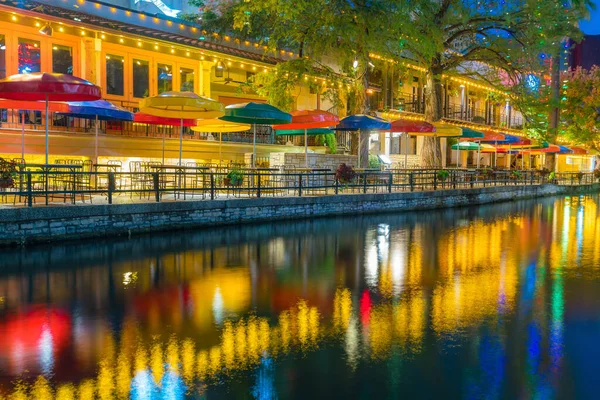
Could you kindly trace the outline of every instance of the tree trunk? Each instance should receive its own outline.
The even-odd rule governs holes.
[[[351,114],[368,114],[369,110],[367,100],[368,74],[369,60],[367,55],[359,60],[358,66],[360,79],[357,79],[355,83],[354,98],[353,106],[351,110]],[[353,152],[351,153],[359,156],[359,168],[368,168],[369,146],[369,131],[356,131],[352,146]]]
[[[429,122],[436,122],[442,119],[442,97],[443,91],[441,79],[442,74],[440,69],[432,67],[427,72],[426,79],[425,102],[425,119]],[[439,168],[442,164],[441,149],[439,137],[424,137],[423,144],[421,150],[422,167]]]
[[[561,82],[560,75],[560,65],[561,61],[560,56],[560,46],[552,58],[551,82],[552,92],[552,100],[556,106],[551,109],[549,113],[549,127],[548,125],[549,139],[550,143],[554,143],[558,135],[559,121],[560,110],[558,106],[560,99]],[[546,154],[544,168],[550,171],[555,171],[556,165],[556,159],[555,154]]]

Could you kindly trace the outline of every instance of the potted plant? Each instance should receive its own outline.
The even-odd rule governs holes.
[[[10,188],[14,187],[14,181],[16,177],[17,173],[17,167],[15,161],[10,161],[0,157],[0,189]]]
[[[226,186],[241,186],[243,183],[244,175],[242,171],[238,169],[231,169],[227,174],[223,181]]]
[[[556,174],[555,172],[551,172],[548,176],[548,181],[551,183],[555,184],[557,183]]]
[[[516,180],[520,180],[522,178],[522,174],[521,171],[512,171],[510,177],[511,179]]]
[[[600,181],[600,168],[598,168],[593,171],[594,177],[596,179],[599,181]]]
[[[584,175],[584,173],[580,171],[576,173],[576,177],[578,182],[578,184],[582,184],[581,183],[583,179]]]
[[[338,166],[338,167],[336,171],[336,177],[339,183],[344,184],[346,185],[350,183],[355,179],[356,175],[356,173],[352,167],[344,163],[343,163]]]
[[[437,171],[437,179],[441,181],[441,182],[445,182],[448,178],[450,174],[451,173],[447,170],[442,169]]]

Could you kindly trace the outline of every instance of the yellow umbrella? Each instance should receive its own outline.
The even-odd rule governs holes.
[[[434,125],[436,129],[436,132],[426,133],[409,133],[412,135],[426,136],[435,137],[458,137],[462,136],[463,130],[462,128],[448,124],[443,123],[439,122],[433,122],[432,125]]]
[[[222,154],[221,147],[222,149],[222,133],[233,132],[238,132],[247,131],[251,129],[251,125],[247,124],[236,123],[218,119],[207,119],[198,121],[198,125],[192,128],[193,131],[207,133],[219,133],[219,165],[221,164]]]
[[[182,165],[182,155],[183,119],[203,119],[218,118],[225,115],[223,103],[207,98],[199,96],[192,92],[164,92],[156,96],[150,97],[143,99],[140,103],[140,111],[154,116],[169,118],[180,118],[181,122],[180,129],[180,150],[179,165]]]

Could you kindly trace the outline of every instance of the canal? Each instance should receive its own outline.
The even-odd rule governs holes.
[[[597,195],[543,199],[450,210],[254,225],[120,239],[1,250],[0,259],[0,397],[43,399],[57,398],[208,399],[421,398],[498,399],[597,398],[600,358],[600,199]]]

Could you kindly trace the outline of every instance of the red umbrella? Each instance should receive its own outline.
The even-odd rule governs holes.
[[[391,125],[390,132],[416,133],[432,133],[436,131],[435,126],[425,121],[418,121],[412,120],[400,119],[392,122]]]
[[[177,118],[170,118],[153,116],[148,114],[138,112],[134,114],[134,123],[140,123],[153,125],[176,126],[180,126],[181,120]],[[183,119],[183,126],[188,127],[192,127],[197,125],[196,120],[192,119]]]
[[[290,113],[292,116],[292,121],[290,124],[274,125],[272,129],[279,130],[293,130],[304,129],[305,137],[305,165],[308,169],[308,157],[307,138],[309,129],[324,128],[334,126],[339,123],[339,117],[326,111],[318,110],[298,110]]]
[[[501,133],[490,131],[483,131],[485,137],[481,138],[467,139],[460,139],[463,140],[469,141],[488,142],[500,142],[505,141],[505,135]]]
[[[44,111],[46,108],[46,103],[39,101],[26,101],[6,100],[0,99],[0,109],[10,109],[28,111]],[[69,108],[68,104],[63,102],[50,102],[48,105],[48,110],[54,112],[68,112]],[[22,138],[21,142],[22,151],[21,158],[24,158],[24,146],[25,148],[24,139],[25,123],[24,114],[22,114]]]
[[[588,150],[585,149],[581,147],[569,146],[569,150],[570,149],[574,152],[571,154],[577,154],[581,155],[588,154]]]
[[[151,115],[139,112],[134,114],[134,122],[152,125],[175,126],[193,127],[196,126],[197,122],[195,119],[184,119],[161,117]],[[162,143],[162,161],[164,165],[165,153],[165,136],[163,132]]]
[[[101,88],[83,79],[66,74],[57,74],[41,72],[39,73],[13,75],[0,80],[0,98],[11,100],[41,101],[45,101],[47,107],[45,111],[46,127],[46,163],[49,163],[48,148],[48,116],[49,112],[48,105],[48,101],[89,101],[101,99]]]

